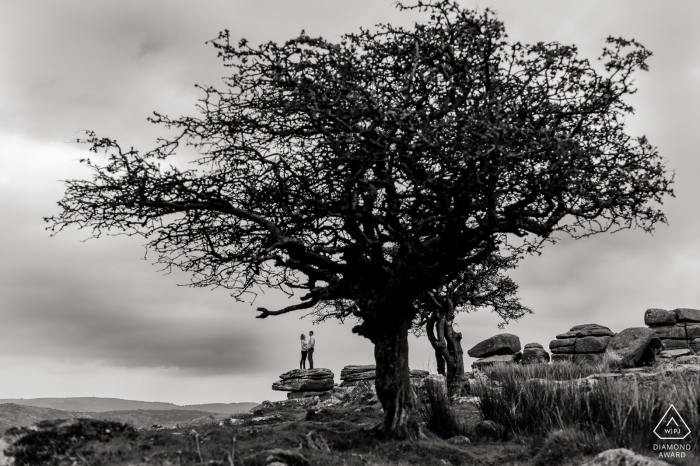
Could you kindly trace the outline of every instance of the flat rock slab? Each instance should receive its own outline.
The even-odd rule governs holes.
[[[678,323],[673,325],[661,326],[653,327],[654,336],[661,339],[686,339],[686,323]]]
[[[533,348],[537,348],[544,349],[542,345],[538,343],[534,342],[533,343],[529,343],[524,346],[524,348],[525,350]]]
[[[354,374],[358,374],[368,372],[374,372],[376,369],[376,365],[350,365],[343,367],[340,374],[340,378],[343,379],[347,378],[348,375]]]
[[[521,347],[519,337],[513,334],[503,333],[489,338],[479,343],[470,349],[467,352],[470,357],[477,358],[484,358],[496,355],[511,355],[521,350]]]
[[[324,391],[332,389],[334,384],[333,379],[329,379],[287,379],[275,382],[272,385],[272,389],[278,391]]]
[[[663,309],[657,308],[650,308],[645,311],[644,320],[646,325],[654,326],[659,325],[672,325],[676,323],[677,317],[675,312]]]
[[[326,398],[330,396],[333,390],[327,390],[325,391],[313,391],[289,392],[287,395],[287,399],[310,398],[317,396],[320,398]]]
[[[295,369],[287,372],[279,376],[281,380],[294,379],[334,379],[334,373],[328,369],[322,368],[315,368],[313,369]]]
[[[700,310],[696,309],[684,308],[673,309],[677,317],[677,321],[682,322],[700,322]]]
[[[604,352],[609,342],[611,341],[612,337],[608,336],[587,336],[585,337],[577,338],[575,342],[574,351],[576,353],[595,353]]]
[[[664,349],[667,350],[681,349],[685,349],[689,348],[689,344],[687,340],[683,339],[660,339]]]
[[[476,361],[472,364],[472,368],[477,369],[482,369],[482,368],[498,364],[509,364],[516,363],[519,358],[515,355],[510,354],[506,355],[495,355],[480,359]]]
[[[573,346],[575,345],[576,339],[577,338],[569,338],[565,339],[560,339],[552,340],[549,345],[551,351],[555,348],[572,347],[571,351],[573,351]],[[561,351],[564,352],[566,351]]]
[[[645,327],[638,327],[636,328],[629,328],[622,331],[614,336],[607,345],[606,352],[611,359],[619,362],[624,366],[633,366],[640,362],[645,351],[654,338],[654,331]],[[662,345],[659,341],[658,346]]]
[[[687,348],[683,349],[672,349],[662,350],[659,355],[659,356],[669,358],[675,358],[680,356],[689,355],[691,354],[691,350]]]
[[[571,328],[570,331],[556,336],[557,339],[564,339],[581,337],[592,336],[608,336],[612,337],[614,334],[609,328],[596,324],[585,324],[581,325],[578,325]]]

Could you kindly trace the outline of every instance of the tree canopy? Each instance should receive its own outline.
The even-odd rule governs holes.
[[[91,180],[69,180],[59,215],[46,219],[54,232],[70,225],[91,229],[95,236],[108,232],[142,235],[163,264],[190,272],[194,286],[222,286],[238,297],[257,286],[304,291],[299,303],[280,310],[261,310],[260,317],[330,305],[340,317],[353,312],[362,321],[354,330],[375,342],[378,371],[378,393],[387,413],[387,430],[400,429],[406,419],[392,403],[402,386],[379,381],[385,376],[408,381],[407,362],[401,362],[405,336],[417,312],[413,302],[419,296],[446,285],[502,248],[540,249],[543,240],[565,234],[576,237],[633,227],[649,231],[665,218],[658,205],[670,191],[671,180],[656,149],[644,138],[627,135],[624,117],[633,111],[623,98],[634,92],[633,73],[645,69],[650,52],[635,41],[609,37],[598,67],[578,55],[576,47],[553,43],[522,44],[508,41],[503,24],[488,10],[482,13],[461,8],[456,2],[442,0],[408,7],[425,12],[429,20],[407,28],[382,25],[342,36],[337,42],[302,35],[289,41],[252,46],[244,40],[234,43],[226,30],[212,43],[231,72],[222,89],[204,85],[198,115],[178,118],[157,114],[151,120],[176,132],[149,151],[126,150],[112,139],[89,135],[92,151],[107,153],[107,162],[84,161],[94,170]],[[199,154],[190,170],[164,164],[188,144]]]

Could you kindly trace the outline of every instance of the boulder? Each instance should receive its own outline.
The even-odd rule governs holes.
[[[510,355],[520,351],[521,347],[519,338],[515,335],[504,333],[489,338],[479,343],[470,349],[467,352],[470,357],[477,358],[484,358],[496,355]]]
[[[485,438],[489,439],[498,440],[504,435],[505,429],[502,425],[495,422],[491,420],[484,420],[476,424],[473,430],[476,436],[480,438]]]
[[[696,338],[691,341],[690,346],[690,347],[694,353],[700,353],[700,338]]]
[[[344,375],[346,376],[344,378],[341,374],[341,380],[351,382],[349,381],[371,380],[376,378],[376,373],[375,369],[370,371],[353,373]]]
[[[696,338],[700,338],[700,323],[687,323],[686,326],[686,339],[688,340],[692,340]]]
[[[272,389],[279,391],[324,391],[333,389],[334,382],[332,378],[318,379],[309,379],[295,378],[293,379],[288,379],[277,381],[272,384]]]
[[[575,342],[574,351],[576,353],[597,353],[604,352],[608,344],[612,337],[608,336],[587,336],[585,337],[577,338]]]
[[[672,325],[676,323],[677,317],[675,311],[669,311],[664,309],[656,308],[650,308],[645,311],[644,319],[645,325],[651,326],[664,325]]]
[[[506,355],[497,355],[491,356],[481,359],[479,359],[472,364],[472,369],[482,369],[486,367],[498,364],[504,364],[515,363],[519,360],[519,356],[510,354]]]
[[[627,449],[620,448],[607,450],[599,454],[589,461],[583,464],[582,466],[669,466],[669,464],[662,461],[637,454]]]
[[[334,379],[334,373],[328,369],[322,368],[315,368],[313,369],[295,369],[287,372],[279,376],[281,380],[294,379]]]
[[[677,322],[700,322],[700,310],[695,309],[683,308],[673,309],[677,317]]]
[[[686,323],[678,323],[671,326],[665,326],[653,327],[654,336],[661,339],[686,339]]]
[[[688,341],[684,339],[659,339],[663,345],[664,349],[668,350],[673,349],[684,349],[689,348]]]
[[[526,345],[526,346],[522,353],[521,363],[524,365],[547,363],[550,361],[550,357],[548,353],[543,349],[541,345],[535,346],[530,346]]]
[[[469,438],[465,436],[455,436],[448,439],[447,442],[454,445],[463,446],[468,446],[472,444]]]
[[[608,344],[606,349],[606,353],[611,360],[618,361],[624,366],[628,367],[638,365],[646,349],[654,338],[654,331],[648,328],[642,327],[636,328],[628,328],[615,335]],[[661,344],[657,338],[659,348]]]
[[[611,337],[615,335],[609,328],[596,324],[584,324],[572,327],[569,332],[559,335],[557,335],[556,339],[563,339],[580,337],[593,336],[609,336]]]
[[[534,342],[533,343],[529,343],[524,346],[524,349],[538,348],[543,349],[543,347],[541,344]]]

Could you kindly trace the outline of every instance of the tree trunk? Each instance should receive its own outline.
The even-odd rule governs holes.
[[[362,324],[354,328],[353,331],[370,339],[374,344],[375,350],[376,374],[375,385],[378,398],[384,410],[384,420],[380,432],[383,437],[401,439],[417,439],[420,434],[416,409],[416,398],[410,380],[408,334],[415,313],[410,303],[406,308],[398,309],[394,307],[371,313],[367,313]]]
[[[456,397],[460,395],[464,381],[464,365],[463,350],[461,344],[462,334],[454,331],[453,324],[449,310],[447,316],[441,311],[434,310],[427,323],[426,332],[429,340],[435,351],[437,369],[439,374],[445,375],[450,397]]]

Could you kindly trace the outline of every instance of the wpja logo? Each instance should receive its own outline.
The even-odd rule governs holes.
[[[654,430],[655,435],[662,440],[683,440],[690,435],[691,431],[674,406],[672,404],[666,412]],[[677,457],[682,458],[686,456],[686,451],[691,449],[691,445],[682,443],[665,443],[663,444],[654,444],[653,449],[659,452],[659,458],[666,458]]]

